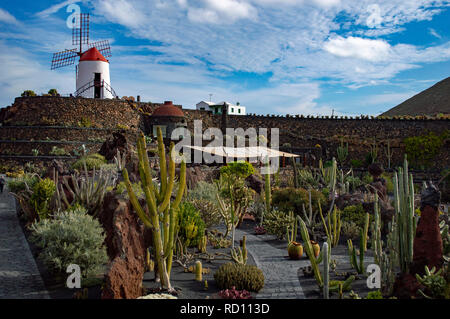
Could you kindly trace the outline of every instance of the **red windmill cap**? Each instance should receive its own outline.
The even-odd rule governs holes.
[[[81,55],[80,59],[80,63],[82,61],[99,61],[108,62],[108,60],[94,47],[92,47]]]

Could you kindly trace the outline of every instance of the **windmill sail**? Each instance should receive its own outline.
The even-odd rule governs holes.
[[[66,50],[59,52],[53,54],[52,62],[51,67],[52,70],[58,68],[74,64],[76,56],[77,57],[78,56],[77,49],[72,49],[70,50]]]
[[[105,57],[111,57],[111,50],[110,45],[108,40],[102,40],[104,41],[99,41],[87,44],[89,49],[93,47],[94,47]]]

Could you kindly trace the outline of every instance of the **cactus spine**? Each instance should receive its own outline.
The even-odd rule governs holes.
[[[398,241],[398,248],[400,267],[403,273],[409,273],[409,265],[413,259],[413,244],[415,233],[415,228],[416,226],[414,212],[414,191],[413,178],[412,174],[409,174],[407,160],[405,155],[403,168],[399,168],[398,173],[395,173],[393,178],[394,188],[394,204],[396,220]]]
[[[323,282],[319,267],[315,257],[314,252],[309,235],[307,228],[304,222],[300,217],[300,230],[302,238],[304,242],[304,245],[312,267],[316,281],[320,289],[323,287]]]
[[[171,203],[171,197],[175,179],[175,162],[172,155],[174,144],[171,143],[170,148],[169,165],[167,166],[161,128],[158,128],[157,132],[158,140],[158,152],[160,164],[160,177],[161,183],[159,191],[153,184],[144,134],[143,136],[142,132],[137,141],[137,147],[139,162],[139,170],[142,186],[145,195],[148,214],[143,208],[139,202],[132,188],[127,169],[123,168],[122,172],[129,197],[134,209],[146,227],[152,229],[152,233],[159,276],[162,288],[172,289],[170,282],[170,272],[171,272],[177,215],[176,212],[184,193],[186,182],[186,165],[183,160],[181,164],[178,191],[175,200]]]
[[[323,268],[323,293],[324,299],[329,299],[329,257],[328,252],[329,248],[327,242],[324,242],[322,249],[323,253],[323,259],[324,263]]]
[[[203,272],[202,265],[201,261],[196,261],[195,266],[195,280],[201,282],[202,280],[202,274]]]

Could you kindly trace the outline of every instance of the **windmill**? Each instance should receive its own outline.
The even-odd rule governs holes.
[[[89,14],[81,13],[75,19],[75,23],[72,29],[72,44],[78,47],[72,49],[68,49],[53,54],[51,69],[52,70],[74,64],[77,57],[79,57],[79,62],[76,68],[76,89],[75,96],[79,97],[94,98],[113,98],[118,97],[110,85],[109,61],[104,57],[111,57],[111,51],[108,39],[106,40],[89,43]]]

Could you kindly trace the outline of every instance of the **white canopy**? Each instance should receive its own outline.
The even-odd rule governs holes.
[[[185,145],[192,149],[197,150],[214,155],[225,157],[234,158],[265,158],[268,156],[269,158],[280,157],[300,157],[299,155],[280,151],[268,148],[263,146],[245,147],[237,148],[220,146],[216,147],[207,147],[195,146]]]

